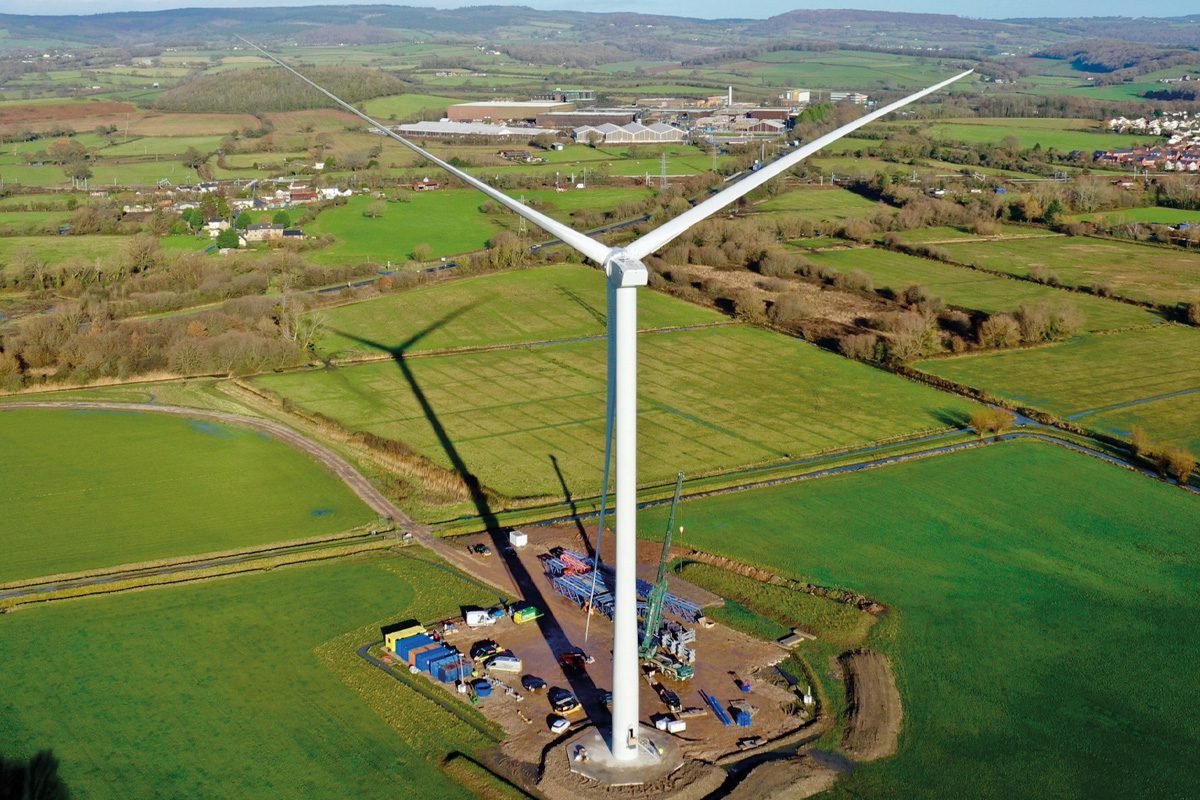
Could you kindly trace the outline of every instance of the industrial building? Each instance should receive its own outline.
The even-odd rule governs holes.
[[[853,91],[830,91],[830,101],[834,103],[848,101],[856,105],[864,105],[868,103],[869,97],[864,93]]]
[[[683,142],[687,136],[686,131],[664,123],[657,123],[647,126],[633,122],[622,126],[607,123],[597,126],[582,126],[573,130],[572,134],[576,142],[586,143],[597,137],[604,143],[664,143]]]
[[[779,100],[790,105],[803,105],[811,102],[811,94],[810,90],[800,89],[789,89],[778,96]]]
[[[457,104],[449,106],[447,110],[447,120],[460,122],[483,121],[499,122],[506,121],[519,121],[534,122],[539,114],[556,111],[561,112],[574,111],[576,107],[574,103],[557,101],[484,101]]]
[[[392,130],[405,136],[471,136],[507,138],[511,137],[532,138],[543,134],[556,135],[556,130],[544,128],[502,125],[483,123],[444,121],[426,121],[393,126]]]
[[[564,129],[572,129],[584,126],[598,126],[606,123],[621,126],[635,121],[637,110],[603,111],[578,110],[565,112],[561,111],[538,114],[534,123],[540,127]]]
[[[594,90],[584,89],[561,89],[557,88],[552,91],[534,94],[531,99],[535,101],[550,101],[574,103],[577,102],[594,102],[596,98]]]

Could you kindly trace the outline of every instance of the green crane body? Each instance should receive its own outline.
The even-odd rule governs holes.
[[[667,590],[667,581],[666,572],[677,507],[680,499],[684,475],[681,471],[677,476],[674,495],[664,538],[664,543],[656,580],[647,599],[643,620],[643,635],[639,650],[639,656],[644,661],[653,661],[657,650],[658,631],[661,625],[662,611]]]

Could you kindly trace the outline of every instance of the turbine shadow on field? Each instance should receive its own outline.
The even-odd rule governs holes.
[[[549,454],[549,459],[561,485],[565,502],[568,504],[574,522],[581,539],[589,555],[598,556],[593,543],[578,513],[578,508],[560,467],[556,455]]]
[[[542,610],[544,614],[537,621],[543,637],[557,656],[575,646],[556,618],[553,609],[534,576],[526,568],[517,555],[505,552],[507,530],[500,525],[483,485],[470,470],[414,373],[406,354],[425,337],[448,324],[478,303],[471,303],[441,318],[397,345],[390,346],[343,331],[333,331],[356,342],[389,354],[400,370],[456,474],[463,480],[476,511],[492,541],[494,551],[499,555],[522,599]],[[581,702],[592,706],[592,711],[600,703],[601,695],[588,673],[564,672],[571,689]]]

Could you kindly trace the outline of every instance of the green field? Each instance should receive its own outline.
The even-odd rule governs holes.
[[[13,263],[28,253],[53,266],[71,258],[84,258],[90,260],[96,257],[108,258],[120,253],[128,241],[127,237],[112,235],[46,235],[38,236],[0,237],[0,272],[11,271]]]
[[[876,289],[886,288],[898,293],[915,284],[921,285],[951,305],[992,313],[1013,311],[1021,305],[1035,305],[1042,302],[1075,306],[1084,313],[1088,330],[1096,331],[1159,323],[1163,319],[1145,309],[1120,302],[1062,290],[931,260],[874,248],[856,249],[814,254],[808,257],[816,263],[833,267],[844,273],[859,269],[872,277]]]
[[[943,243],[961,241],[978,241],[988,237],[984,237],[962,228],[946,226],[921,228],[897,232],[900,238],[907,243],[921,244],[930,243]],[[1060,235],[1046,229],[1007,224],[999,226],[999,237],[1054,237]]]
[[[830,793],[835,797],[1013,798],[1188,797],[1195,791],[1192,764],[1200,742],[1191,714],[1200,697],[1192,671],[1179,666],[1200,662],[1200,639],[1187,633],[1200,609],[1200,568],[1195,533],[1200,524],[1200,499],[1155,481],[1049,445],[1019,442],[859,474],[685,503],[688,544],[827,586],[847,587],[883,601],[893,609],[873,630],[868,645],[892,656],[904,705],[904,724],[896,757],[855,767]],[[656,508],[640,517],[640,529],[658,536],[666,513]],[[830,693],[843,691],[819,662]],[[799,647],[801,653],[820,651],[819,642]]]
[[[447,572],[403,556],[353,558],[183,587],[131,593],[32,609],[0,618],[0,680],[5,688],[0,733],[6,759],[27,757],[40,749],[53,748],[73,797],[92,799],[146,797],[266,798],[420,796],[468,800],[472,796],[437,770],[436,760],[455,750],[472,753],[491,743],[438,706],[359,660],[353,648],[379,637],[378,625],[409,617],[431,620],[456,612],[460,604],[495,602],[495,596]]]
[[[1110,283],[1117,294],[1137,300],[1169,305],[1200,300],[1200,255],[1176,249],[1088,237],[1052,237],[991,242],[949,243],[941,245],[954,260],[1025,277],[1033,267],[1043,267],[1057,274],[1064,284],[1072,286],[1088,286],[1100,283]]]
[[[1149,144],[1163,141],[1161,137],[1142,135],[1125,135],[1106,132],[1097,121],[1082,119],[1041,118],[1015,119],[1011,118],[966,118],[968,119],[941,120],[919,127],[917,131],[930,139],[965,142],[971,144],[998,144],[1007,137],[1014,137],[1022,148],[1030,148],[1038,144],[1045,149],[1053,148],[1062,151],[1082,150],[1089,154],[1093,151],[1130,147],[1136,144]],[[907,129],[912,123],[895,123],[891,126],[896,129]]]
[[[0,582],[330,534],[372,521],[375,515],[345,486],[293,448],[251,431],[210,422],[156,414],[100,411],[38,410],[0,411],[0,451],[4,452],[5,480],[0,483],[0,504],[5,509],[0,529],[5,557],[0,564]]]
[[[378,347],[356,341],[354,336],[393,347],[415,336],[422,337],[411,346],[411,352],[520,343],[604,335],[606,328],[605,278],[600,272],[583,266],[554,266],[480,276],[379,297],[318,312],[324,327],[315,347],[322,356],[380,353]],[[645,292],[639,302],[639,326],[644,329],[712,323],[726,319],[719,313],[653,292]]]
[[[862,91],[885,89],[921,88],[955,74],[957,68],[939,65],[928,60],[899,55],[861,51],[809,51],[782,50],[765,53],[727,65],[730,69],[745,70],[775,86],[800,86],[839,90],[856,89]]]
[[[309,236],[332,235],[338,241],[326,248],[312,251],[305,256],[317,264],[342,264],[402,262],[410,258],[414,247],[423,243],[431,246],[433,258],[482,249],[488,240],[503,228],[478,210],[486,198],[475,190],[442,190],[412,193],[409,202],[387,202],[383,215],[377,218],[364,217],[363,210],[375,200],[362,196],[353,197],[344,205],[324,210],[305,230]]]
[[[1085,221],[1110,226],[1134,223],[1146,223],[1172,225],[1181,223],[1200,224],[1200,211],[1152,206],[1076,215],[1069,218],[1074,221]]]
[[[881,212],[888,213],[895,210],[883,203],[871,201],[853,192],[844,189],[831,187],[818,189],[808,188],[793,189],[754,206],[755,211],[767,213],[782,213],[818,220],[831,220],[838,221],[850,218],[869,218]]]
[[[402,94],[371,99],[362,104],[366,113],[377,118],[404,122],[413,121],[419,118],[438,119],[445,115],[447,106],[464,101],[463,99],[432,95],[414,94]],[[432,116],[427,112],[432,112]]]
[[[1153,328],[1106,335],[1085,335],[1069,342],[1044,347],[931,360],[916,364],[919,369],[1064,417],[1200,387],[1200,374],[1196,367],[1196,354],[1200,352],[1200,330],[1179,325],[1164,325]],[[1113,431],[1125,435],[1133,424],[1140,424],[1157,436],[1181,444],[1200,447],[1200,414],[1179,414],[1181,407],[1196,410],[1195,402],[1179,406],[1180,398],[1156,404],[1130,406],[1118,415],[1124,422]],[[1097,426],[1112,417],[1107,413],[1082,415],[1077,421],[1085,426]],[[1164,405],[1176,412],[1166,417],[1161,415]]]
[[[778,463],[802,455],[955,424],[971,411],[971,404],[783,336],[745,325],[660,334],[643,334],[639,343],[639,477],[645,485],[668,480],[681,468],[691,475],[756,463]],[[490,488],[508,497],[562,497],[562,489],[551,459],[555,457],[572,492],[596,492],[601,484],[606,342],[601,340],[519,349],[411,359],[406,363],[438,422],[429,421],[399,367],[390,361],[316,371],[260,376],[254,382],[287,398],[300,408],[330,416],[347,427],[398,440],[446,468],[452,464],[440,440],[438,427],[452,441],[466,467]]]

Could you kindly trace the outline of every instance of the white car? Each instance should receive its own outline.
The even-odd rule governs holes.
[[[571,723],[566,718],[555,715],[551,717],[549,725],[550,731],[555,734],[560,734],[569,729]]]

